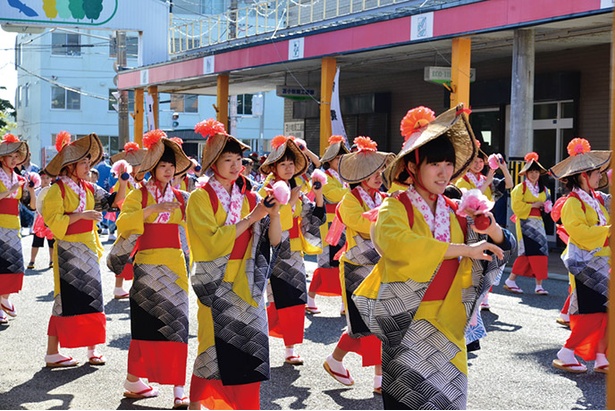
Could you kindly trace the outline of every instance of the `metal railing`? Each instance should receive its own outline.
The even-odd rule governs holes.
[[[257,36],[270,34],[272,38],[281,33],[290,35],[332,25],[339,26],[360,20],[382,18],[395,14],[415,14],[426,11],[485,0],[271,0],[257,2],[231,9],[221,14],[206,16],[172,15],[169,39],[169,49],[172,57],[197,49],[224,44],[231,44],[241,40],[246,41]]]

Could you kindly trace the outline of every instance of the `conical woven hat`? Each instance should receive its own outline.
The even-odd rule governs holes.
[[[2,142],[1,140],[0,145],[0,157],[6,156],[16,152],[18,153],[17,165],[21,165],[27,160],[29,152],[29,145],[24,141],[20,141],[15,135],[8,133],[3,136]]]
[[[146,149],[139,147],[137,143],[133,142],[125,143],[124,150],[112,156],[111,157],[111,162],[114,163],[118,161],[123,160],[127,161],[131,166],[135,167],[140,166],[147,151]]]
[[[345,140],[343,136],[336,135],[332,135],[328,140],[329,144],[320,160],[322,163],[329,162],[335,158],[336,156],[346,154],[351,151],[346,147]]]
[[[390,186],[394,181],[406,187],[407,183],[398,179],[405,166],[404,156],[429,142],[443,135],[447,137],[453,145],[456,157],[454,170],[451,181],[464,173],[468,168],[476,155],[477,151],[474,134],[467,118],[462,103],[456,107],[448,110],[429,122],[408,124],[414,130],[411,134],[406,131],[407,139],[395,159],[386,169],[384,175],[385,179]],[[410,110],[402,122],[402,130],[405,130],[405,122],[413,110]]]
[[[175,176],[185,173],[193,164],[177,143],[167,138],[165,133],[161,130],[152,130],[144,135],[143,140],[147,149],[139,170],[135,177],[137,181],[142,181],[146,173],[152,171],[156,166],[164,153],[166,147],[170,148],[173,152],[175,156]],[[146,143],[147,139],[151,141]]]
[[[207,139],[206,143],[203,149],[201,162],[203,170],[209,169],[217,160],[229,140],[233,140],[238,143],[243,152],[251,148],[234,137],[226,133],[224,124],[214,119],[208,119],[195,124],[195,131]]]
[[[272,139],[272,150],[259,169],[263,174],[270,174],[273,170],[273,165],[282,158],[287,148],[295,154],[295,172],[294,176],[298,176],[304,173],[308,167],[308,160],[306,156],[298,147],[294,141],[294,137],[290,136],[277,136]]]
[[[540,171],[540,174],[544,174],[548,172],[538,161],[539,157],[537,153],[533,152],[529,152],[531,153],[526,154],[524,158],[526,162],[523,167],[518,174],[524,176],[534,165],[538,167]]]
[[[360,137],[354,138],[354,144],[358,146],[358,151],[342,155],[338,168],[338,172],[341,178],[350,184],[358,183],[368,178],[376,172],[391,163],[395,158],[395,154],[376,151],[378,145],[368,137]]]
[[[591,147],[586,139],[578,138],[574,138],[568,145],[568,152],[570,156],[550,168],[549,171],[555,178],[562,179],[577,174],[598,169],[602,172],[609,168],[612,154],[611,150],[591,150]]]
[[[61,131],[56,138],[56,150],[58,147],[58,138],[64,137],[66,143],[60,149],[56,155],[49,163],[45,169],[46,173],[53,177],[58,176],[63,168],[69,165],[80,161],[90,155],[92,167],[101,160],[103,153],[102,143],[94,132],[89,135],[70,142],[70,134]]]

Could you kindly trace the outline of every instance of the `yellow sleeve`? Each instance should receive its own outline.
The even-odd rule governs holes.
[[[365,238],[369,238],[370,234],[371,222],[361,215],[366,211],[358,199],[350,192],[348,192],[341,201],[339,206],[338,211],[345,225],[350,229],[361,234]]]
[[[449,244],[434,239],[428,226],[415,206],[413,209],[414,219],[412,230],[410,227],[405,206],[399,200],[390,197],[385,199],[379,213],[375,228],[373,241],[382,252],[382,260],[385,260],[386,268],[386,278],[382,278],[384,282],[406,281],[410,278],[418,282],[429,282],[437,267],[443,260]]]
[[[193,261],[212,261],[231,252],[235,242],[236,232],[236,225],[231,225],[225,226],[226,214],[221,204],[218,205],[218,209],[215,215],[208,192],[202,189],[196,189],[191,193],[188,201],[186,210],[187,230]],[[246,213],[245,197],[242,209],[242,216]]]
[[[135,234],[139,235],[143,234],[144,228],[144,217],[142,205],[142,190],[131,190],[126,197],[122,206],[122,208],[116,223],[117,224],[118,234],[125,238]]]
[[[514,187],[511,193],[511,208],[514,214],[520,219],[527,219],[529,216],[532,208],[531,203],[528,203],[524,200],[523,185],[522,183]]]
[[[324,196],[329,203],[338,203],[341,201],[345,194],[349,192],[349,189],[344,187],[338,180],[331,176],[327,175],[327,184],[323,185],[322,192]]]
[[[463,178],[460,178],[454,183],[456,187],[457,187],[460,189],[468,189],[468,190],[476,188],[473,184],[469,182],[462,177]]]
[[[42,213],[45,223],[53,233],[55,237],[61,240],[65,238],[67,229],[69,224],[69,216],[65,214],[66,211],[60,188],[59,188],[58,184],[53,184],[49,189],[45,197],[45,201],[43,202]]]
[[[570,237],[570,241],[582,249],[588,250],[592,250],[603,247],[606,240],[609,235],[610,225],[600,226],[596,225],[598,221],[597,213],[587,205],[585,212],[583,211],[581,201],[573,197],[569,197],[565,202],[561,212],[561,219],[564,226]],[[602,210],[607,217],[608,224],[608,212],[603,207]]]

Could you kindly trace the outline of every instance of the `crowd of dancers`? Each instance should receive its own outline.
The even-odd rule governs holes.
[[[606,315],[610,264],[608,196],[599,190],[606,186],[612,152],[591,150],[588,141],[576,137],[568,146],[569,157],[547,170],[539,162],[537,153],[529,153],[522,171],[523,182],[515,186],[502,155],[484,153],[468,122],[469,111],[460,105],[437,116],[425,106],[409,110],[399,126],[404,142],[399,154],[381,152],[371,137],[357,136],[350,145],[342,136],[331,136],[322,158],[315,155],[301,139],[285,136],[272,138],[270,154],[260,159],[243,157],[249,147],[226,132],[224,125],[210,118],[197,124],[194,130],[206,139],[200,165],[186,156],[178,140],[157,129],[144,134],[142,147],[130,142],[112,160],[118,183],[108,192],[90,181],[91,169],[103,156],[102,144],[95,133],[75,140],[66,132],[57,133],[57,154],[40,174],[18,175],[14,170],[28,158],[28,144],[7,133],[0,144],[0,324],[18,315],[9,295],[21,291],[25,269],[21,246],[18,204],[23,194],[30,195],[29,207],[37,212],[29,269],[47,239],[54,273],[54,300],[48,327],[46,367],[71,367],[80,363],[60,349],[86,347],[89,364],[105,365],[106,322],[99,261],[103,253],[97,226],[105,210],[117,226],[117,237],[107,257],[107,266],[116,276],[113,298],[129,299],[131,334],[123,396],[140,399],[159,395],[154,383],[173,386],[173,409],[260,409],[260,383],[270,378],[269,339],[280,338],[285,346],[284,362],[298,367],[306,361],[301,354],[306,315],[318,314],[317,296],[342,296],[340,312],[348,322],[332,353],[322,359],[325,372],[345,386],[355,383],[343,360],[350,351],[361,356],[363,367],[374,366],[373,390],[387,409],[465,408],[467,400],[467,351],[475,350],[486,333],[479,310],[490,308],[488,297],[512,255],[518,255],[503,286],[510,293],[524,293],[515,281],[518,275],[536,278],[535,294],[547,295],[548,249],[543,217],[548,212],[558,223],[558,233],[568,246],[561,257],[570,273],[570,292],[561,320],[571,327],[571,334],[552,362],[554,367],[574,374],[588,371],[577,357],[594,362],[593,372],[608,373]],[[189,298],[197,297],[198,347],[188,393],[185,389],[188,352]],[[509,189],[516,237],[498,223],[490,209]],[[554,204],[541,176],[547,173],[563,182],[569,193]],[[317,255],[318,266],[308,286],[304,255]]]

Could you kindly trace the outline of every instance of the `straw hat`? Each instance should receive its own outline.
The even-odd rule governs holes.
[[[282,158],[287,148],[295,154],[295,172],[294,177],[302,174],[308,169],[308,160],[306,156],[298,147],[294,141],[295,137],[291,136],[284,136],[280,135],[273,138],[271,141],[272,150],[260,167],[260,171],[265,174],[270,174],[273,170],[273,165]]]
[[[337,156],[349,153],[350,151],[346,146],[344,137],[340,135],[331,135],[328,140],[329,145],[326,149],[320,160],[321,163],[329,162]]]
[[[175,153],[175,176],[185,173],[193,164],[178,144],[168,138],[164,131],[157,129],[147,132],[143,137],[143,144],[146,149],[146,153],[141,163],[141,166],[135,177],[139,181],[143,179],[146,173],[152,171],[156,166],[160,160],[166,148],[170,148]]]
[[[388,164],[395,159],[394,153],[388,153],[377,151],[377,143],[368,137],[359,136],[355,138],[353,142],[357,145],[358,151],[352,153],[346,154],[341,157],[338,169],[341,178],[350,184],[360,183]]]
[[[551,175],[558,179],[562,179],[577,174],[598,169],[603,173],[610,165],[612,151],[608,150],[591,150],[591,146],[587,140],[582,138],[575,138],[568,144],[567,149],[569,156],[552,167],[549,171]],[[605,185],[601,178],[601,186]],[[603,176],[604,180],[607,177]]]
[[[17,152],[19,156],[18,155],[17,165],[21,165],[27,160],[29,152],[29,148],[28,144],[24,141],[20,141],[15,135],[8,133],[3,136],[2,142],[1,140],[0,145],[0,157],[6,156],[11,154]]]
[[[113,164],[114,163],[121,160],[127,161],[132,167],[140,166],[147,151],[148,150],[140,148],[136,142],[129,142],[124,145],[124,150],[110,157]]]
[[[431,141],[443,135],[449,139],[454,147],[456,159],[454,171],[451,180],[453,180],[465,172],[475,157],[478,149],[474,142],[476,139],[465,114],[468,110],[461,104],[435,117],[433,111],[423,106],[410,110],[402,120],[400,130],[405,139],[402,149],[397,155],[395,159],[386,169],[384,176],[388,184],[395,182],[405,186],[407,182],[397,179],[405,167],[404,156]]]
[[[524,175],[534,166],[539,168],[540,174],[544,174],[548,172],[538,161],[539,157],[536,152],[531,152],[526,154],[524,158],[526,162],[523,168],[519,171],[518,175]]]
[[[208,140],[204,146],[202,156],[202,168],[205,170],[209,169],[217,160],[221,154],[228,141],[232,140],[238,143],[242,151],[250,149],[250,146],[243,143],[234,137],[226,133],[224,125],[220,122],[213,119],[207,119],[196,124],[194,130]]]
[[[89,155],[91,160],[91,164],[95,165],[101,160],[103,153],[102,145],[96,134],[92,133],[87,136],[83,137],[71,142],[71,136],[67,131],[62,131],[57,134],[56,138],[55,147],[58,152],[49,163],[45,169],[46,173],[53,177],[57,177],[65,166],[76,163],[85,158]]]

